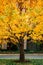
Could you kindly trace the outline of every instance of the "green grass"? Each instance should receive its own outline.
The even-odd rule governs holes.
[[[0,59],[0,65],[43,65],[43,60],[41,59],[35,60],[37,59],[33,60],[35,59],[31,60],[29,61],[31,62],[23,63],[17,63],[13,61],[15,60],[10,60]]]
[[[38,50],[34,51],[26,51],[26,53],[43,53],[43,50],[39,51],[41,50],[38,51]]]
[[[9,54],[10,53],[11,54],[15,54],[16,53],[17,54],[21,51],[17,50],[16,51],[12,50],[0,50],[0,54],[6,54],[4,53]],[[27,54],[30,53],[30,54],[33,53],[43,53],[43,50],[35,50],[37,51],[29,50],[31,51],[28,50],[23,51]]]

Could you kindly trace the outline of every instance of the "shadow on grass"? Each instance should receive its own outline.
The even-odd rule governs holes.
[[[24,63],[20,62],[15,62],[15,60],[9,59],[10,60],[6,59],[8,60],[2,59],[0,59],[0,65],[43,65],[43,59],[37,59],[33,60],[35,59],[29,60],[31,62],[22,62]],[[16,61],[18,61],[17,59]]]

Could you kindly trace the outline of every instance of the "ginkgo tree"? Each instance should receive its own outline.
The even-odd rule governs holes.
[[[24,62],[25,61],[24,58],[25,60],[24,55],[24,39],[26,39],[30,37],[30,35],[33,39],[37,40],[35,39],[42,39],[43,41],[43,36],[42,38],[43,32],[43,28],[42,30],[43,24],[43,0],[0,0],[0,40],[2,39],[6,39],[5,38],[9,41],[12,41],[13,43],[18,42],[20,43],[20,61]],[[29,34],[28,35],[28,36],[25,35]]]

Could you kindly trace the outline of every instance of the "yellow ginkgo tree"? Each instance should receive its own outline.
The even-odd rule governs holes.
[[[5,39],[5,37],[8,41],[12,41],[14,43],[15,42],[19,42],[20,44],[20,61],[22,62],[26,61],[24,59],[24,39],[27,39],[30,35],[33,39],[37,40],[35,39],[43,39],[42,34],[43,36],[43,28],[42,30],[43,24],[43,0],[0,0],[0,40]],[[26,36],[28,33],[28,37]]]

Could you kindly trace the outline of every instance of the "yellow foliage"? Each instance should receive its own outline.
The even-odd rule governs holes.
[[[38,39],[42,39],[42,37],[41,34],[43,34],[43,0],[0,0],[0,39],[5,37],[6,38],[10,37],[10,35],[13,35],[15,32],[17,37],[19,38],[20,36],[22,36],[21,34],[20,35],[18,34],[17,33],[26,32],[27,33],[27,31],[31,32],[32,31],[33,33],[30,34],[33,39],[37,39],[38,38]],[[24,39],[27,39],[27,36],[24,37]],[[15,42],[15,40],[11,39],[13,42]],[[20,10],[20,7],[19,6],[21,6],[22,9]],[[11,32],[9,32],[10,31],[10,27],[11,27]],[[13,34],[11,34],[12,31]],[[9,27],[9,25],[11,26]],[[20,3],[22,3],[20,4]],[[23,4],[21,5],[21,4]],[[19,5],[20,4],[20,5]],[[33,31],[32,30],[33,30]]]

